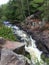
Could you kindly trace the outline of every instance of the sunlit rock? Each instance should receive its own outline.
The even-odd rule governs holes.
[[[0,52],[2,48],[6,48],[11,50],[15,52],[16,53],[20,54],[24,54],[25,50],[25,48],[24,50],[25,44],[24,43],[18,42],[14,41],[16,42],[12,41],[6,40],[4,38],[0,37]]]
[[[23,55],[19,55],[8,49],[4,49],[6,48],[2,49],[1,54],[1,58],[0,65],[30,65],[27,60]]]

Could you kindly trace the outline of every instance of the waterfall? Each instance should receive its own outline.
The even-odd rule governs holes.
[[[14,34],[15,34],[20,37],[21,37],[21,40],[23,40],[25,44],[25,49],[28,53],[29,51],[29,53],[31,57],[31,61],[32,65],[34,64],[35,65],[38,61],[40,64],[41,65],[45,65],[42,59],[41,58],[42,51],[40,51],[37,47],[35,43],[37,42],[31,38],[33,37],[29,36],[31,37],[29,37],[26,32],[25,33],[22,29],[21,31],[20,28],[14,25],[14,26],[9,23],[5,22],[4,21],[4,25],[12,28]]]
[[[37,62],[41,63],[39,62],[43,62],[41,58],[42,51],[39,51],[37,47],[36,48],[35,40],[32,39],[32,37],[30,37],[30,42],[28,42],[29,44],[27,47],[25,44],[25,50],[30,53],[31,58],[31,62],[34,64],[36,64]]]

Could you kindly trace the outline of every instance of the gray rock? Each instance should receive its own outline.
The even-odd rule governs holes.
[[[4,44],[4,48],[7,48],[13,51],[18,54],[24,54],[25,52],[25,48],[24,50],[25,44],[23,43],[11,41],[6,41],[5,46]]]
[[[3,37],[0,37],[0,61],[1,59],[1,50],[3,46],[6,41]]]
[[[32,34],[34,34],[34,37],[33,37],[37,42],[37,47],[42,51],[45,53],[49,53],[49,31],[47,30],[40,32],[36,32],[36,31]]]
[[[0,37],[0,45],[4,44],[6,41],[4,38]]]
[[[0,65],[30,65],[27,61],[25,57],[23,55],[19,55],[10,50],[6,49],[2,49],[1,54],[1,58]]]
[[[5,40],[4,38],[0,37],[0,53],[2,48],[6,48],[11,50],[15,52],[16,53],[20,54],[24,54],[25,53],[25,49],[24,48],[25,44],[23,43],[18,42],[14,41]]]

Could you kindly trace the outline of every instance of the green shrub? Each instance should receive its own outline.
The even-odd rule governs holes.
[[[49,65],[49,58],[47,57],[44,56],[46,55],[42,55],[42,57],[43,61],[47,63],[47,65]]]
[[[4,37],[6,39],[12,40],[16,41],[17,40],[12,31],[11,28],[6,27],[3,25],[1,26],[0,27],[0,37]]]

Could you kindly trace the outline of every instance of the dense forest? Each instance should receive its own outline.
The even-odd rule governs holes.
[[[26,17],[31,15],[34,14],[38,14],[37,17],[41,19],[43,19],[43,18],[47,20],[49,19],[49,12],[48,14],[49,10],[48,7],[49,9],[49,0],[8,0],[10,1],[6,4],[0,6],[0,20],[3,21],[5,20],[14,21],[12,22],[17,21],[21,21],[25,20]]]

